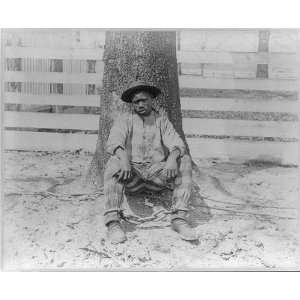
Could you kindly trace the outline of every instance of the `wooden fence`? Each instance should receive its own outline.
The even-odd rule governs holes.
[[[298,93],[299,87],[298,30],[248,30],[183,30],[177,33],[177,52],[183,124],[192,155],[198,158],[232,158],[270,160],[285,164],[298,164],[298,114],[299,108]],[[60,151],[82,149],[94,151],[96,143],[103,68],[102,58],[105,40],[105,32],[97,30],[4,30],[2,36],[2,45],[4,68],[4,91],[3,96],[5,105],[4,124],[4,145],[6,149]]]

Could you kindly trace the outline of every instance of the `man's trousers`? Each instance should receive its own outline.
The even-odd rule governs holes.
[[[132,194],[140,192],[144,190],[158,192],[168,188],[173,190],[172,203],[172,210],[171,219],[185,219],[186,213],[188,210],[188,197],[184,197],[184,191],[188,190],[191,194],[192,184],[192,174],[191,161],[190,156],[186,155],[179,159],[178,160],[178,174],[174,179],[168,180],[163,172],[166,162],[150,163],[131,163],[131,171],[132,175],[128,181],[119,181],[116,176],[116,175],[120,169],[120,164],[119,159],[115,156],[111,156],[107,163],[104,175],[104,186],[105,204],[104,221],[106,225],[111,222],[120,220],[120,216],[121,208],[125,191]]]

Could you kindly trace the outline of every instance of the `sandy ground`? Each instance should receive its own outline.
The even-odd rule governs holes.
[[[235,161],[221,161],[216,159],[196,161],[200,168],[208,177],[209,181],[196,178],[202,198],[191,206],[191,220],[200,237],[199,243],[191,243],[183,241],[164,223],[160,226],[135,226],[124,223],[128,231],[128,242],[118,246],[111,246],[105,239],[105,229],[102,224],[103,198],[72,197],[67,198],[45,195],[39,192],[47,191],[57,184],[62,184],[82,175],[91,158],[89,153],[58,153],[9,151],[5,153],[5,196],[2,202],[3,224],[3,261],[5,270],[150,270],[178,270],[238,268],[249,268],[272,269],[277,268],[292,269],[299,267],[298,242],[299,229],[298,216],[298,168],[255,162],[242,163]]]

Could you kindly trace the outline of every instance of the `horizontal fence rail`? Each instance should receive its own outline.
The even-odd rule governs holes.
[[[71,83],[92,84],[102,84],[102,74],[74,73],[52,72],[22,72],[6,71],[4,77],[5,81],[12,82],[41,82],[54,83]]]
[[[36,59],[40,58],[49,59],[58,59],[87,60],[85,59],[94,60],[102,60],[103,56],[103,49],[99,48],[86,49],[74,48],[71,49],[69,48],[62,49],[56,48],[19,47],[9,46],[5,48],[5,52],[4,54],[6,58],[32,58],[32,57]]]
[[[181,108],[183,109],[202,110],[217,111],[221,109],[225,111],[245,111],[254,112],[283,112],[299,114],[299,105],[298,101],[290,101],[280,100],[272,99],[274,100],[254,99],[242,99],[220,98],[199,98],[185,97],[181,97]]]
[[[296,142],[292,143],[272,142],[259,141],[255,142],[242,140],[235,141],[229,140],[213,139],[186,138],[190,147],[191,155],[195,158],[215,158],[226,159],[235,158],[243,160],[248,159],[252,159],[270,161],[276,161],[285,164],[296,164],[298,160],[298,145]],[[93,152],[96,147],[97,135],[91,134],[73,133],[75,134],[65,133],[33,132],[5,131],[4,137],[5,141],[5,149],[11,149],[49,151],[61,151],[82,149]]]
[[[299,114],[298,92],[299,88],[299,57],[296,50],[299,37],[298,30],[184,30],[177,33],[177,54],[183,126],[192,155],[196,158],[205,158],[209,157],[271,160],[286,164],[298,164]],[[48,30],[7,30],[4,35],[4,101],[6,110],[4,115],[5,137],[5,149],[58,151],[84,149],[90,151],[95,151],[99,121],[100,97],[102,92],[103,60],[105,33],[95,30]]]
[[[269,69],[269,78],[278,79],[295,79],[297,76],[297,67],[295,64],[297,57],[295,53],[270,53],[262,52],[258,53],[228,52],[189,51],[177,51],[177,59],[181,66],[181,73],[188,75],[203,75],[209,77],[230,77],[241,78],[256,78],[257,65],[261,64],[268,65]],[[12,58],[32,59],[32,62],[22,66],[24,68],[37,68],[43,64],[47,64],[49,60],[54,59],[74,61],[90,60],[98,60],[98,72],[103,72],[103,49],[62,49],[36,48],[12,47],[7,47],[5,54],[7,58],[14,59]]]
[[[283,91],[292,90],[297,90],[298,84],[297,80],[290,80],[268,79],[269,80],[261,79],[216,78],[207,78],[189,75],[182,75],[178,77],[180,85],[186,88],[203,88],[212,89],[216,87],[220,89],[233,89],[256,90]],[[59,72],[22,72],[6,71],[4,78],[6,82],[41,82],[42,77],[43,82],[52,83],[70,83],[93,84],[97,84],[101,86],[102,82],[102,74],[67,73]]]
[[[181,97],[181,109],[187,110],[220,111],[218,110],[229,111],[238,111],[261,112],[283,112],[299,114],[299,101],[282,100],[272,99],[273,100],[255,99],[243,99],[221,98],[205,98]],[[87,95],[83,96],[69,95],[37,95],[8,92],[4,94],[5,103],[31,105],[29,104],[42,105],[59,105],[82,106],[100,107],[100,95]]]
[[[41,95],[21,94],[10,92],[12,93],[6,92],[4,98],[5,96],[5,103],[31,105],[29,104],[40,105],[64,105],[69,106],[89,106],[100,107],[100,95],[87,95],[83,96],[69,95]]]
[[[185,133],[193,135],[213,135],[242,136],[249,136],[283,138],[298,138],[298,123],[296,122],[253,121],[238,120],[212,119],[187,118],[183,118],[183,128]],[[7,111],[5,115],[4,122],[5,127],[45,128],[54,129],[98,130],[98,126],[99,116],[95,115],[85,114],[37,113],[39,112],[17,112]]]
[[[269,80],[261,79],[245,79],[223,78],[206,78],[194,76],[188,76],[180,76],[179,79],[180,85],[186,88],[192,88],[196,87],[200,89],[203,88],[210,89],[214,89],[216,86],[220,89],[227,89],[250,90],[257,90],[280,91],[296,91],[298,87],[298,80],[283,80],[267,79]]]

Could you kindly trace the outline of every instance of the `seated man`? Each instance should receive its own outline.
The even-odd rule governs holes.
[[[126,235],[120,223],[120,214],[124,189],[131,193],[147,189],[153,191],[160,191],[168,187],[173,189],[171,222],[172,229],[179,233],[184,240],[197,240],[194,230],[186,222],[187,205],[191,194],[192,180],[191,159],[186,153],[185,145],[164,113],[160,113],[153,108],[152,100],[162,92],[158,88],[142,82],[135,82],[130,88],[123,92],[121,99],[126,102],[131,102],[133,106],[132,113],[125,114],[119,119],[115,121],[110,133],[107,143],[107,151],[111,156],[107,163],[104,175],[104,192],[106,200],[105,209],[105,224],[108,230],[108,236],[113,245],[126,241]]]

